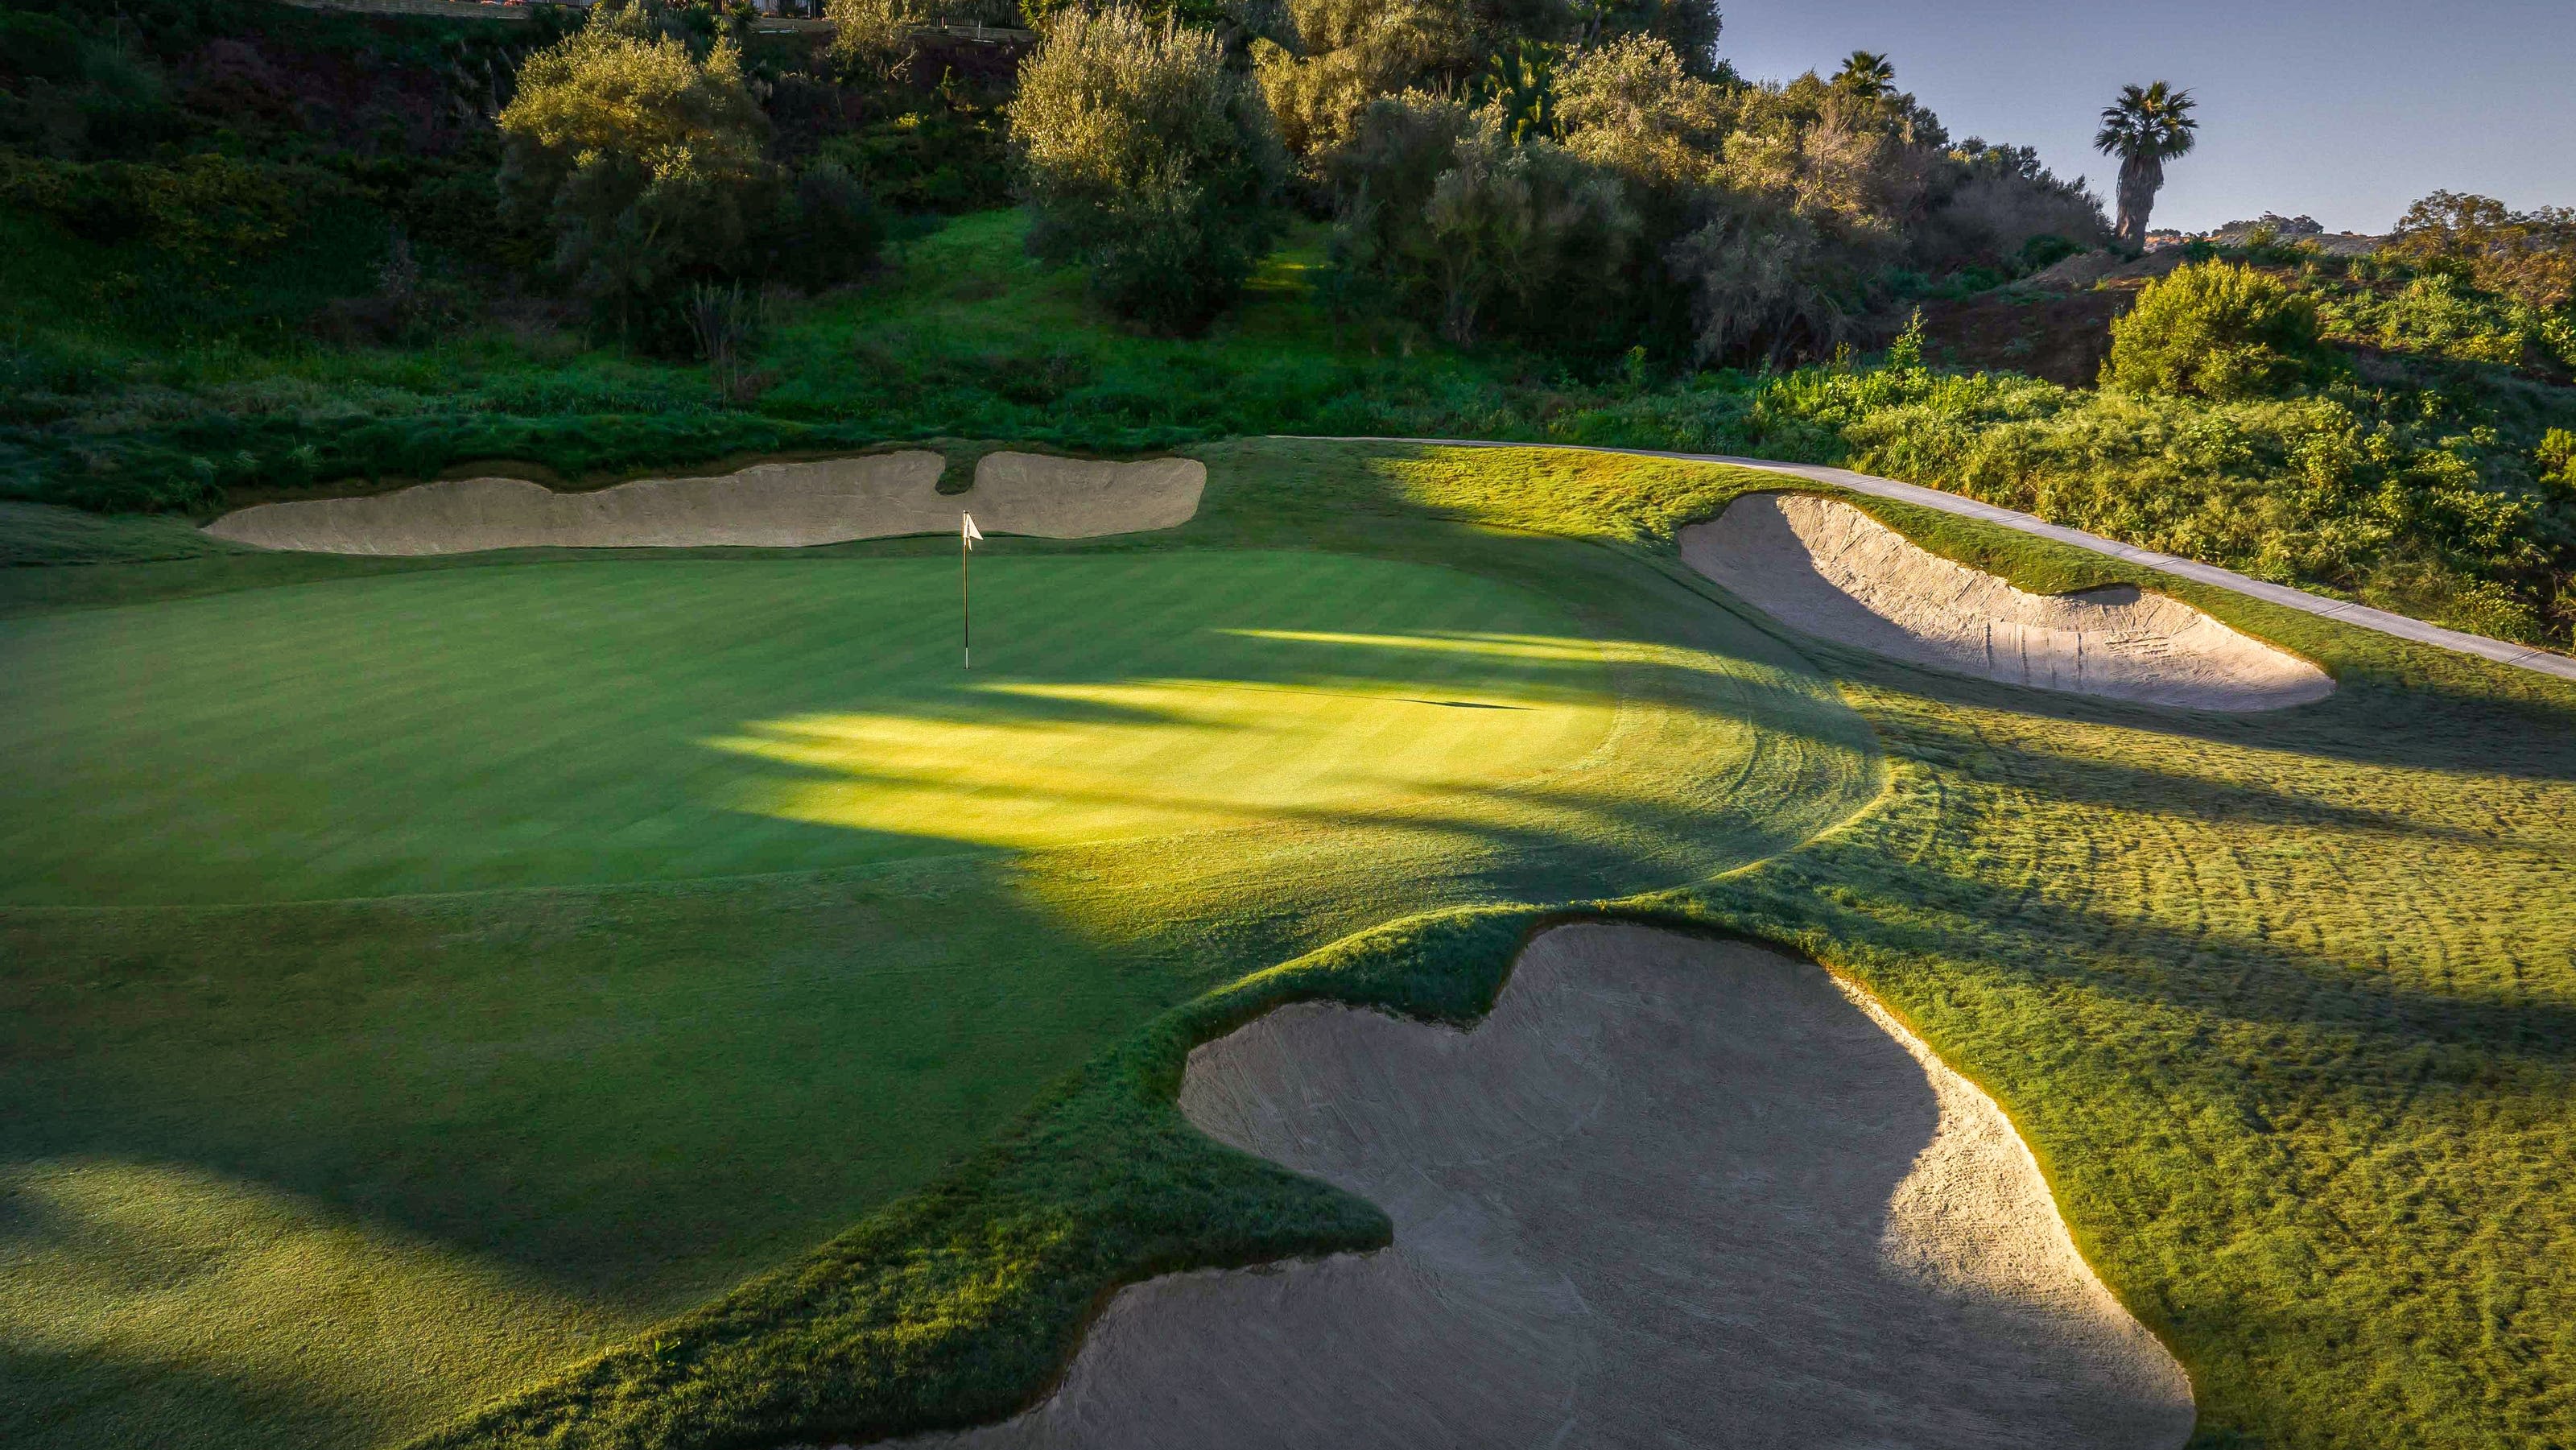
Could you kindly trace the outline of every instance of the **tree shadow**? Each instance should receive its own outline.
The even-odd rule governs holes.
[[[1797,915],[1815,920],[1832,936],[1899,950],[1926,960],[1975,958],[2023,987],[2074,984],[2089,992],[2232,1023],[2342,1036],[2402,1075],[2422,1069],[2408,1054],[2425,1047],[2466,1048],[2483,1057],[2561,1068],[2576,1060],[2576,1002],[2533,994],[2442,992],[2406,984],[2389,971],[2302,950],[2280,940],[2213,929],[2185,930],[2133,914],[2098,910],[1936,869],[1926,853],[1905,860],[1877,852],[1874,861],[1857,872],[1841,861],[1829,875],[1813,862],[1779,861],[1747,888],[1756,896],[1791,888]],[[1862,897],[1899,906],[1902,914],[1874,915],[1858,904]],[[1866,883],[1858,899],[1843,882]]]

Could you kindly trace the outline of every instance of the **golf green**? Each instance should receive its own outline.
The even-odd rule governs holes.
[[[1796,657],[1656,569],[1582,545],[1409,524],[1413,560],[1311,549],[997,547],[974,561],[975,670],[960,669],[957,560],[890,549],[752,557],[511,558],[0,621],[13,707],[0,718],[0,956],[0,1118],[11,1123],[0,1180],[10,1236],[0,1262],[0,1437],[187,1447],[386,1443],[562,1367],[817,1244],[984,1141],[1062,1075],[1164,1007],[1355,930],[1441,905],[1561,899],[1689,881],[1789,846],[1865,805],[1881,782],[1868,730]]]
[[[1604,743],[1615,714],[1602,647],[1538,597],[1450,570],[1308,553],[989,560],[982,585],[980,670],[961,670],[957,565],[923,560],[656,562],[490,568],[262,592],[0,625],[22,702],[0,726],[0,751],[19,764],[0,788],[0,852],[16,863],[7,899],[60,905],[280,900],[768,873],[991,846],[1029,847],[1346,814],[1399,818],[1577,765]]]

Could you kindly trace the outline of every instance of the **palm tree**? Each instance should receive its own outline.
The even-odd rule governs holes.
[[[2189,91],[2173,89],[2161,79],[2146,87],[2127,85],[2116,102],[2103,111],[2095,145],[2101,153],[2119,158],[2117,236],[2130,247],[2143,249],[2151,206],[2162,185],[2164,161],[2188,153],[2195,143],[2197,122],[2190,114],[2195,103]]]
[[[1866,99],[1884,96],[1893,90],[1894,74],[1892,65],[1885,54],[1856,50],[1846,58],[1842,68],[1832,80],[1835,85]]]

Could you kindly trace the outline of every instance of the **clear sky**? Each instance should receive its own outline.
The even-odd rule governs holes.
[[[1784,79],[1812,67],[1829,71],[1853,48],[1888,53],[1899,84],[1937,112],[1953,134],[2035,146],[2059,176],[2086,175],[2107,200],[2117,168],[2089,147],[2099,112],[2123,84],[2165,79],[2194,91],[2202,123],[2195,153],[2170,163],[2152,224],[2200,230],[2267,211],[2312,215],[2331,231],[2384,232],[2411,200],[2437,188],[2485,193],[2519,208],[2576,204],[2576,0],[2175,0],[2114,4],[2083,0],[1972,0],[1943,4],[1881,0],[1724,0],[1720,53],[1749,78]]]

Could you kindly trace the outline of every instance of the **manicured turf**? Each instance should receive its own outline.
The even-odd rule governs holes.
[[[1433,906],[1684,882],[1787,846],[1866,805],[1880,778],[1864,726],[1790,653],[1646,567],[1584,547],[1414,520],[1366,548],[1342,515],[1257,519],[1257,498],[1169,538],[1077,549],[1000,539],[976,558],[977,670],[957,670],[955,555],[905,543],[780,556],[557,556],[402,567],[225,555],[206,570],[274,568],[285,582],[119,607],[26,612],[0,625],[18,707],[1,720],[0,837],[0,950],[7,1257],[0,1261],[0,1437],[207,1447],[385,1443],[543,1375],[826,1239],[985,1140],[1057,1077],[1176,1001],[1359,928]]]
[[[1016,739],[1039,702],[1108,742],[1232,731],[1166,664],[1114,678],[1021,674],[944,747],[921,700],[761,705],[689,736],[715,782],[772,781],[735,828],[903,837],[910,855],[764,877],[562,886],[369,901],[2,910],[10,1254],[0,1284],[9,1432],[190,1445],[379,1442],[514,1389],[428,1437],[438,1447],[706,1446],[852,1438],[1000,1414],[1041,1390],[1103,1291],[1158,1269],[1379,1241],[1372,1208],[1213,1147],[1168,1105],[1187,1046],[1273,1002],[1318,994],[1460,1020],[1480,1010],[1526,929],[1571,902],[1789,943],[1863,979],[2017,1118],[2097,1267],[2193,1372],[2205,1444],[2479,1446],[2576,1442],[2576,901],[2576,690],[2167,580],[2172,591],[2329,666],[2339,694],[2286,714],[2214,719],[1947,679],[1761,629],[1678,569],[1670,534],[1761,479],[1651,460],[1270,443],[1212,448],[1208,510],[1173,536],[1081,549],[1002,544],[990,567],[1224,567],[1298,550],[1319,569],[1405,568],[1563,617],[1516,627],[1412,623],[1221,620],[1205,647],[1263,661],[1317,648],[1445,679],[1406,696],[1566,708],[1564,641],[1590,638],[1620,706],[1592,766],[1516,787],[1440,789],[1445,760],[1407,766],[1444,804],[1305,820],[1279,808],[1277,776],[1212,769],[1181,813],[1212,828],[1025,846],[1030,822],[931,781],[942,761]],[[638,563],[344,565],[230,557],[101,567],[87,598],[205,597],[87,614],[38,607],[22,624],[64,630],[298,593],[365,595],[510,574],[613,575]],[[2048,590],[2145,577],[2121,564],[1897,505],[1854,501],[1934,548]],[[851,765],[887,749],[952,824],[886,829]],[[1061,788],[1090,820],[1170,820],[1085,768]],[[925,548],[886,544],[746,568],[913,566]]]
[[[22,905],[238,902],[711,877],[827,868],[983,845],[1023,848],[1311,819],[1443,817],[1480,794],[1548,798],[1548,780],[1605,745],[1616,711],[1602,646],[1537,597],[1452,571],[1303,552],[987,560],[981,670],[961,671],[956,563],[921,559],[604,562],[458,570],[0,623],[20,702],[0,726],[0,753],[22,765],[0,787],[0,852],[17,866],[2,893]]]

